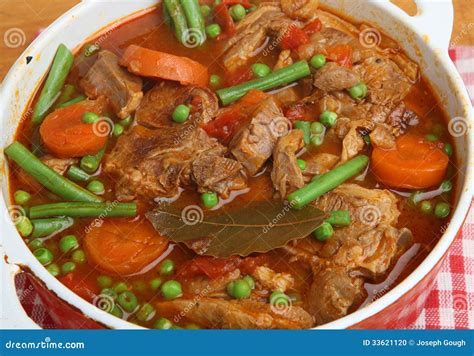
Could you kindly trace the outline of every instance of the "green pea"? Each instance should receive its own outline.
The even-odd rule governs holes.
[[[359,100],[364,99],[368,92],[368,89],[366,85],[362,82],[361,82],[356,85],[352,87],[348,90],[350,95],[353,99]]]
[[[251,289],[254,289],[255,287],[255,280],[249,275],[248,275],[243,278],[243,280],[245,280],[247,282]]]
[[[65,274],[72,272],[76,269],[76,263],[69,261],[67,262],[65,262],[61,267],[62,272]]]
[[[46,267],[46,268],[49,273],[55,277],[58,277],[56,276],[60,275],[61,271],[58,265],[54,263],[51,264]]]
[[[425,200],[421,202],[419,208],[422,213],[426,214],[430,214],[433,210],[433,205],[429,200]]]
[[[28,244],[28,245],[32,251],[33,249],[33,251],[43,246],[43,241],[39,239],[32,239]]]
[[[426,135],[425,136],[425,140],[432,142],[438,141],[439,139],[439,137],[437,135],[433,134],[428,134]]]
[[[110,314],[119,318],[121,318],[123,317],[123,313],[121,309],[116,305],[114,305],[112,309],[109,312]]]
[[[408,200],[409,204],[413,206],[417,206],[417,205],[420,201],[421,200],[421,196],[422,192],[420,191],[413,191],[408,198]]]
[[[162,280],[159,278],[155,278],[150,281],[150,288],[154,291],[158,290],[158,289],[161,285],[162,284]]]
[[[278,306],[284,305],[286,306],[290,306],[291,302],[290,297],[284,293],[280,291],[276,291],[272,293],[269,298],[269,302],[271,305]]]
[[[137,319],[141,321],[148,321],[153,318],[155,314],[155,310],[153,306],[151,304],[147,303],[146,303],[141,306],[136,315]]]
[[[141,293],[145,293],[147,289],[147,285],[144,281],[140,280],[139,280],[132,283],[132,289],[137,292]]]
[[[209,82],[212,87],[220,87],[222,85],[222,81],[221,77],[215,74],[212,74],[210,77],[210,78]]]
[[[187,106],[183,104],[179,104],[175,109],[172,115],[173,121],[179,123],[183,123],[188,119],[190,112],[190,108]]]
[[[311,134],[318,135],[319,135],[323,134],[325,130],[324,125],[319,122],[315,121],[316,122],[312,122],[310,126],[310,130]]]
[[[39,248],[33,252],[34,255],[42,265],[47,265],[52,262],[53,258],[53,254],[52,253],[49,249],[42,247],[40,248]]]
[[[85,112],[82,117],[82,120],[84,123],[91,124],[98,122],[100,120],[100,116],[97,114],[93,112]]]
[[[211,24],[206,27],[206,31],[207,35],[211,38],[215,38],[220,35],[221,31],[221,27],[217,24]]]
[[[169,280],[162,284],[161,288],[161,292],[164,298],[168,300],[174,299],[179,297],[182,296],[182,289],[181,284],[177,281],[173,280]]]
[[[168,319],[162,317],[156,320],[153,327],[154,329],[167,330],[172,328],[173,327],[173,323]]]
[[[440,188],[443,192],[448,192],[452,190],[453,186],[452,182],[449,180],[445,180],[441,183]]]
[[[30,220],[25,216],[21,216],[16,219],[16,221],[15,226],[22,237],[26,237],[30,235],[33,231],[33,226]]]
[[[73,252],[71,256],[72,261],[79,264],[83,264],[86,260],[86,256],[84,251],[82,250],[77,250]]]
[[[123,126],[124,127],[128,127],[133,121],[133,117],[131,116],[130,116],[126,117],[126,118],[119,121],[119,124]]]
[[[334,232],[333,228],[331,224],[327,222],[323,222],[313,233],[313,234],[316,239],[320,241],[324,241],[331,237],[332,236]]]
[[[320,123],[329,128],[333,126],[336,122],[338,116],[337,113],[330,111],[325,111],[321,113],[320,118]]]
[[[306,161],[302,159],[297,159],[297,163],[298,167],[302,170],[300,171],[304,171],[306,168]]]
[[[114,289],[110,288],[103,288],[100,293],[108,296],[115,300],[118,296],[117,292]]]
[[[61,252],[66,253],[74,250],[78,248],[79,247],[79,243],[75,235],[67,235],[63,237],[62,237],[59,242],[59,247]]]
[[[323,136],[321,135],[315,135],[310,138],[310,144],[316,146],[320,146],[323,142]]]
[[[256,7],[258,6],[254,5],[252,6],[246,10],[248,14],[249,13],[253,12],[258,8]]]
[[[118,137],[123,134],[123,133],[125,129],[120,123],[115,123],[113,127],[112,134],[114,137]]]
[[[316,69],[319,69],[325,65],[326,63],[326,57],[322,54],[316,54],[318,55],[314,55],[310,60],[310,65]]]
[[[453,148],[451,144],[447,143],[445,143],[443,149],[444,153],[450,157],[451,155],[452,157],[453,152]]]
[[[128,290],[129,289],[127,284],[124,282],[119,282],[115,284],[113,288],[117,293],[121,293]]]
[[[269,66],[265,64],[260,63],[256,63],[251,65],[251,69],[255,77],[260,78],[264,77],[271,73],[271,70]]]
[[[222,3],[222,0],[214,0],[214,6],[216,6]]]
[[[204,193],[201,195],[201,199],[204,206],[209,209],[214,207],[218,204],[219,200],[219,199],[216,193],[212,192],[206,192],[208,193]]]
[[[98,286],[102,289],[111,287],[111,286],[113,282],[112,278],[106,275],[101,275],[97,277],[97,282]]]
[[[101,195],[105,193],[105,187],[103,183],[99,180],[93,180],[88,183],[86,188],[91,192],[97,195]]]
[[[246,280],[242,279],[238,279],[228,284],[227,289],[228,294],[234,298],[237,299],[244,299],[249,297],[251,293],[251,288],[249,284]]]
[[[14,194],[14,201],[18,204],[22,205],[27,204],[30,200],[32,195],[27,192],[22,190],[17,190]]]
[[[205,17],[209,16],[211,12],[211,10],[210,6],[206,5],[201,5],[200,8],[201,14]]]
[[[441,202],[436,204],[434,212],[435,216],[441,219],[446,217],[449,216],[450,212],[450,206],[449,204],[444,202]]]
[[[117,300],[118,304],[127,312],[131,313],[137,308],[138,304],[138,300],[134,293],[130,291],[124,291],[118,295]]]
[[[230,9],[230,14],[234,21],[239,21],[243,19],[246,15],[246,11],[244,7],[240,4],[236,4],[238,5],[231,6]]]
[[[164,275],[169,275],[173,273],[175,268],[174,262],[170,259],[166,259],[161,263],[160,268],[160,273]]]

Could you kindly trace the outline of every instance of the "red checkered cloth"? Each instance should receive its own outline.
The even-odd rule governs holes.
[[[425,307],[415,323],[405,326],[409,329],[474,329],[474,204],[473,204],[461,233],[454,242],[449,254],[443,263],[435,285],[427,300]],[[43,328],[52,329],[57,327],[32,287],[24,276],[19,275],[16,282],[18,295],[23,296],[21,302],[30,317]],[[465,47],[457,46],[450,49],[450,55],[461,74],[474,102],[474,47]]]

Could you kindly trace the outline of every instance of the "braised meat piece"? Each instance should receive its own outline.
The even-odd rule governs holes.
[[[89,70],[85,76],[80,82],[80,85],[83,89],[88,97],[94,99],[102,95],[107,98],[115,113],[118,117],[123,119],[132,114],[138,106],[143,96],[142,89],[142,81],[138,76],[137,77],[118,65],[118,57],[110,51],[102,50],[98,55],[97,60]]]
[[[356,85],[360,82],[359,76],[350,69],[339,65],[333,62],[330,62],[325,65],[315,73],[313,83],[315,87],[321,90],[328,92],[338,90],[342,90],[350,88]]]
[[[248,124],[246,125],[235,135],[230,144],[231,151],[234,156],[247,170],[250,175],[256,174],[272,154],[275,145],[278,138],[287,134],[289,129],[290,124],[288,120],[283,114],[275,98],[269,97],[262,102],[255,110]]]
[[[297,189],[303,187],[304,183],[303,174],[297,163],[296,152],[297,152],[304,147],[303,136],[303,130],[292,130],[286,135],[279,138],[273,151],[273,168],[271,173],[271,177],[274,188],[279,193],[282,198],[286,198],[287,195]]]
[[[292,18],[297,19],[309,19],[314,17],[319,5],[319,0],[281,0],[280,4],[283,11],[286,15]]]
[[[301,329],[313,327],[313,318],[301,307],[295,306],[279,309],[273,307],[268,303],[245,299],[241,300],[230,300],[232,301],[203,297],[198,300],[186,299],[181,298],[176,300],[154,303],[158,313],[168,315],[175,315],[170,320],[178,321],[183,310],[188,310],[184,317],[188,320],[199,325],[209,328],[218,329]]]

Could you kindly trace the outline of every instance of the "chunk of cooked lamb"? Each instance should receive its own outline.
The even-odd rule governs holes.
[[[360,82],[360,78],[355,72],[350,69],[333,62],[330,62],[325,65],[315,73],[313,83],[315,87],[321,90],[328,92],[347,89],[352,87],[356,85]]]
[[[273,151],[273,166],[271,176],[274,188],[282,198],[286,198],[287,195],[297,189],[303,187],[304,183],[303,174],[297,163],[296,153],[304,147],[303,136],[303,130],[292,130],[286,135],[279,138]]]
[[[270,268],[265,266],[257,266],[254,271],[252,275],[261,286],[272,291],[279,291],[284,292],[294,286],[294,279],[292,275],[284,272],[280,273],[276,272]]]
[[[180,316],[183,312],[186,319],[203,327],[217,329],[303,329],[313,327],[313,318],[303,308],[296,306],[279,310],[266,303],[253,300],[228,300],[209,298],[204,297],[197,300],[179,298],[171,301],[159,302],[154,304],[156,309],[159,314],[172,315],[171,320],[176,322],[180,320]]]
[[[102,95],[106,97],[118,117],[123,119],[133,113],[140,103],[143,96],[142,89],[142,79],[130,73],[118,65],[118,57],[113,53],[104,49],[98,53],[97,59],[80,83],[87,96],[94,99]]]
[[[280,2],[283,12],[288,16],[295,19],[310,19],[316,16],[315,13],[318,8],[319,4],[319,0],[281,0]]]
[[[250,175],[256,174],[263,166],[272,153],[278,138],[288,134],[290,124],[287,118],[285,118],[274,97],[269,97],[259,104],[253,113],[249,123],[246,125],[235,135],[230,144],[231,151],[234,156],[247,170]]]

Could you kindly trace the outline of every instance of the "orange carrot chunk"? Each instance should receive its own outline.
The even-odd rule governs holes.
[[[415,135],[407,134],[397,139],[395,148],[388,150],[378,148],[374,148],[371,159],[372,163],[372,170],[379,181],[390,187],[396,188],[417,189],[423,189],[438,185],[444,178],[449,161],[449,157],[435,144]]]
[[[186,57],[182,57],[158,51],[156,51],[134,45],[130,45],[126,50],[120,61],[120,64],[127,67],[130,72],[141,76],[158,78],[177,81],[184,85],[192,84],[202,86],[208,86],[209,76],[207,68],[201,64]]]

